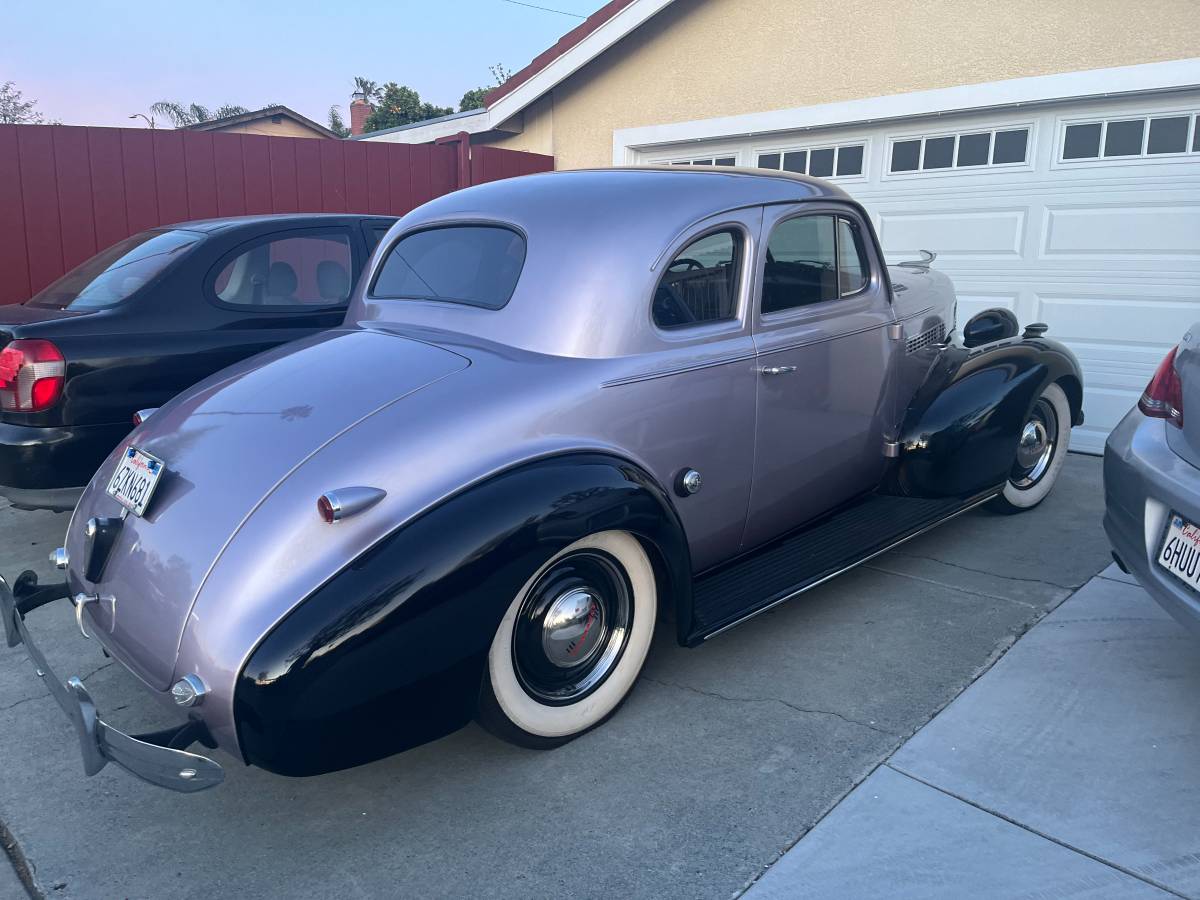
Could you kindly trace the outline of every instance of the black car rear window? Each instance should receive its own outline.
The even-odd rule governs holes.
[[[180,230],[165,231],[146,231],[122,240],[81,264],[33,296],[25,305],[44,308],[80,310],[105,307],[121,302],[152,280],[203,238],[202,234]]]
[[[499,309],[507,303],[516,287],[524,262],[526,250],[525,238],[516,231],[500,226],[469,226],[465,225],[434,228],[411,233],[400,239],[389,251],[376,276],[370,293],[373,297],[383,299],[433,300],[463,304],[490,309]]]

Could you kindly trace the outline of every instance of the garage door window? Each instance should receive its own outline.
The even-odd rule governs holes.
[[[718,156],[713,156],[681,159],[663,160],[657,162],[656,164],[665,164],[675,166],[712,166],[712,165],[729,167],[736,166],[736,156],[732,155],[722,155]]]
[[[760,151],[757,155],[757,168],[784,171],[824,178],[861,176],[864,170],[865,154],[865,143],[855,143],[831,147],[813,147]]]
[[[1099,121],[1069,123],[1064,126],[1060,160],[1064,162],[1087,160],[1149,158],[1200,152],[1200,131],[1195,114],[1174,114],[1154,117],[1116,118]]]
[[[1001,129],[893,139],[891,143],[888,172],[894,174],[1021,165],[1026,163],[1031,128],[1027,127],[1010,127]]]

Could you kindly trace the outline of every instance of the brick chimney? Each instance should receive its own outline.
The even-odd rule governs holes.
[[[364,133],[366,120],[375,108],[367,99],[365,94],[361,92],[353,92],[350,106],[350,135],[360,135]]]

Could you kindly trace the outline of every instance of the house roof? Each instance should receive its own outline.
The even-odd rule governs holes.
[[[232,126],[278,116],[288,118],[329,138],[338,138],[339,136],[328,128],[283,105],[275,105],[258,110],[207,121],[188,126],[188,130],[207,131],[219,130]]]
[[[527,65],[513,74],[501,85],[489,92],[485,98],[485,105],[491,106],[542,71],[550,64],[586,38],[636,0],[611,0],[598,10],[589,16],[580,24],[565,34],[552,46],[537,56]]]
[[[675,0],[611,0],[562,38],[486,96],[486,108],[464,115],[417,123],[397,129],[368,133],[359,137],[369,140],[385,140],[408,143],[422,143],[463,131],[476,134],[496,129],[671,4]]]

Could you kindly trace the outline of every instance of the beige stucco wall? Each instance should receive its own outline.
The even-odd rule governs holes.
[[[288,137],[311,138],[326,138],[327,136],[291,119],[283,117],[279,123],[274,123],[268,118],[253,121],[213,130],[223,133],[241,133]]]
[[[1200,4],[1192,0],[838,0],[679,0],[539,101],[522,134],[502,139],[501,146],[554,154],[558,169],[610,165],[613,130],[1022,77],[1194,57],[1200,44]]]

